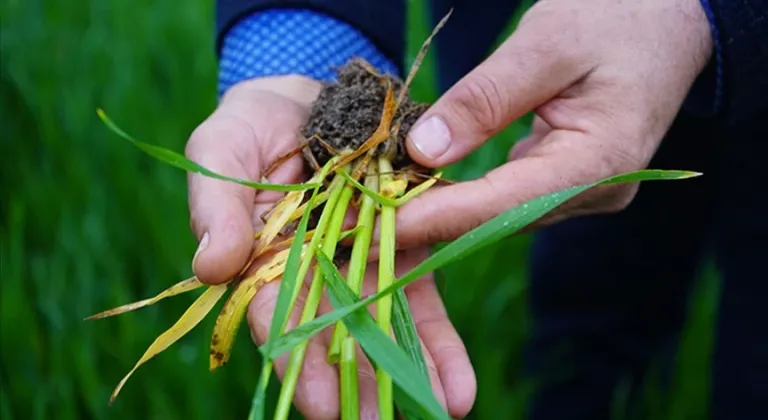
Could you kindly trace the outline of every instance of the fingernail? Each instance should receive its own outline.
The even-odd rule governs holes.
[[[203,236],[194,255],[192,262],[192,268],[194,272],[195,263],[200,253],[205,250],[209,242],[209,235],[207,231]]]
[[[432,116],[412,129],[409,133],[412,143],[424,156],[430,159],[435,159],[440,157],[448,150],[451,141],[450,134],[450,130],[440,117]]]

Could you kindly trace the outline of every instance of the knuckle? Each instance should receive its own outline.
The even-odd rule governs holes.
[[[504,185],[509,181],[491,172],[490,172],[477,179],[478,184],[476,191],[483,192],[478,194],[476,199],[480,205],[476,207],[478,209],[475,213],[475,219],[468,228],[474,229],[492,217],[503,211],[507,210],[508,204],[501,204],[517,201],[518,197],[513,197],[511,193]],[[481,213],[480,209],[485,209]]]
[[[241,154],[249,154],[254,148],[255,132],[249,123],[238,116],[221,113],[217,111],[193,130],[185,147],[185,156],[189,159],[195,161],[203,160],[213,152],[227,150],[234,150]]]
[[[414,322],[416,329],[434,328],[442,326],[447,320],[446,316],[442,314],[436,315],[420,319]]]
[[[504,117],[508,108],[508,100],[502,87],[492,76],[479,72],[456,86],[453,104],[458,117],[470,120],[480,133],[477,134],[489,135],[504,123]]]
[[[593,159],[599,176],[604,177],[616,175],[625,172],[639,170],[646,166],[648,157],[651,153],[643,148],[647,143],[641,136],[642,131],[632,128],[620,122],[622,120],[610,117],[607,121],[615,122],[610,131],[600,130],[594,134],[595,138],[588,143],[588,150]]]
[[[618,213],[627,209],[633,201],[636,195],[638,188],[638,184],[631,184],[629,185],[618,185],[607,190],[601,197],[597,206],[600,212],[610,214]]]
[[[209,138],[212,131],[210,127],[213,123],[209,117],[195,128],[190,135],[185,147],[185,155],[188,159],[195,160],[202,154],[202,149],[206,143],[206,139]]]

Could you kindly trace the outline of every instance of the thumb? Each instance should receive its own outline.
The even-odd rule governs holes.
[[[538,21],[532,20],[522,26],[483,62],[448,90],[419,120],[409,132],[406,144],[409,154],[417,163],[429,167],[439,167],[454,163],[468,154],[515,120],[547,101],[589,72],[590,68],[586,60],[573,59],[572,41],[563,36],[561,31],[552,31],[549,23],[544,26]]]
[[[196,173],[190,175],[188,180],[190,213],[192,229],[200,242],[192,263],[193,270],[200,281],[209,284],[219,284],[230,280],[240,272],[249,257],[254,242],[252,220],[255,190],[235,183],[215,179]],[[255,139],[252,130],[236,120],[215,113],[195,131],[187,144],[186,153],[188,158],[213,171],[227,176],[251,180],[260,173]]]
[[[611,138],[596,138],[589,134],[577,131],[553,130],[537,144],[533,145],[527,154],[519,159],[511,161],[477,179],[431,189],[409,201],[397,210],[397,233],[396,240],[398,249],[407,249],[422,245],[429,245],[443,241],[451,241],[504,212],[534,198],[567,188],[596,181],[623,172],[641,168],[635,160],[613,159],[612,150],[622,150],[610,144]],[[624,184],[597,187],[578,195],[534,222],[533,225],[550,224],[576,214],[587,214],[619,211],[628,205],[636,190],[636,186]],[[594,151],[600,146],[612,149],[600,154]],[[548,147],[554,144],[558,147]]]

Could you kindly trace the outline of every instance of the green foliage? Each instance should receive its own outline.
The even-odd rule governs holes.
[[[423,413],[431,419],[449,419],[447,414],[437,401],[431,390],[429,379],[426,375],[420,374],[419,368],[409,359],[408,354],[393,341],[390,336],[380,329],[377,323],[367,310],[353,311],[348,317],[344,318],[344,323],[363,350],[376,366],[389,373],[396,386],[402,391],[396,394],[395,402],[401,410],[407,413]],[[334,307],[351,306],[359,300],[328,257],[321,253],[317,253],[318,264],[326,280],[329,300]],[[339,317],[326,325],[331,325],[337,320],[342,319]]]
[[[137,140],[118,127],[106,114],[103,110],[98,109],[97,114],[109,129],[124,139],[130,142],[149,155],[163,162],[183,170],[190,172],[199,173],[211,178],[233,182],[256,189],[278,191],[302,191],[317,187],[319,185],[314,183],[296,184],[267,184],[229,177],[214,172],[174,151],[143,142]]]
[[[439,249],[389,286],[362,300],[354,298],[354,304],[346,304],[288,332],[279,338],[280,347],[274,344],[273,348],[290,348],[308,339],[339,320],[391,294],[398,289],[405,287],[419,278],[456,262],[482,249],[497,243],[502,239],[519,231],[575,196],[593,187],[609,184],[655,180],[691,178],[700,174],[686,171],[674,171],[644,170],[611,177],[601,181],[569,188],[532,199],[508,210]],[[265,350],[264,353],[273,358],[281,353],[271,353]],[[263,348],[269,347],[266,343]]]
[[[215,108],[216,65],[213,50],[213,1],[197,0],[183,3],[124,0],[73,2],[64,0],[28,0],[0,2],[0,100],[3,136],[0,142],[2,201],[0,208],[0,343],[0,417],[4,419],[239,419],[245,418],[261,370],[260,357],[244,331],[237,340],[230,363],[213,374],[208,371],[208,345],[215,317],[209,317],[187,336],[138,371],[112,407],[107,407],[110,391],[151,342],[194,301],[194,296],[181,295],[155,306],[107,320],[83,323],[84,316],[150,296],[191,274],[189,264],[196,244],[190,232],[184,173],[125,146],[93,114],[101,106],[138,136],[170,150],[183,150],[187,135]],[[507,238],[436,273],[448,311],[467,347],[479,378],[478,398],[470,418],[495,419],[500,411],[519,419],[531,385],[521,379],[520,352],[527,335],[526,287],[528,234]],[[717,285],[714,273],[709,273],[693,300],[691,315],[681,346],[672,393],[664,398],[663,415],[646,418],[706,419],[708,368]],[[447,169],[447,178],[470,179],[503,162],[509,147],[529,129],[524,120],[512,126],[458,164]],[[418,100],[435,100],[433,53],[429,54],[412,87]],[[414,0],[410,23],[410,58],[428,34],[422,2]],[[280,384],[272,380],[266,395],[266,417],[270,419]]]
[[[394,294],[393,305],[393,319],[392,326],[396,341],[399,345],[408,355],[412,362],[414,362],[422,375],[428,378],[428,369],[420,340],[404,289],[397,289]]]

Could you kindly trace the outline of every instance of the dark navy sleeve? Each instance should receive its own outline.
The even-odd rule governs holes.
[[[711,62],[693,86],[685,106],[690,111],[696,114],[706,116],[720,116],[731,122],[736,122],[756,116],[758,113],[768,111],[768,0],[700,0],[708,19],[712,33],[714,48]]]
[[[227,32],[243,18],[256,12],[272,9],[298,9],[317,12],[345,23],[358,30],[380,51],[402,69],[405,49],[405,23],[406,17],[405,0],[216,0],[216,37],[217,53],[220,53]]]

